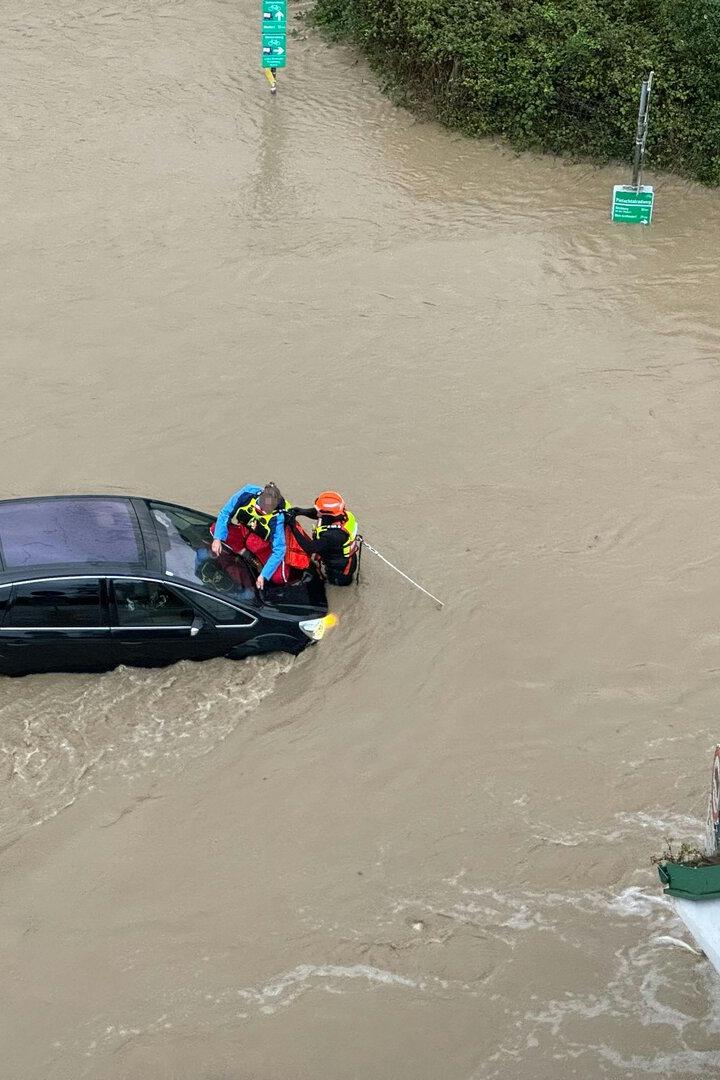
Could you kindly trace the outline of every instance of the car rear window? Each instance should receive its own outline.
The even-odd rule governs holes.
[[[5,621],[5,627],[62,628],[72,628],[103,627],[103,621],[100,608],[98,579],[82,579],[76,581],[61,579],[42,582],[23,583],[15,586],[9,612]]]
[[[22,501],[0,504],[0,542],[6,569],[60,564],[113,563],[141,563],[143,559],[142,541],[136,516],[130,502],[118,499],[83,499],[60,498]]]

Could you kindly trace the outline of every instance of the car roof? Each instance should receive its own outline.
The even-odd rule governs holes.
[[[117,495],[64,495],[0,501],[0,582],[38,577],[66,576],[70,574],[162,572],[162,563],[157,535],[145,500]]]

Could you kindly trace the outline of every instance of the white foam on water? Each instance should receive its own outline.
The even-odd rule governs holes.
[[[277,679],[292,668],[293,658],[285,654],[238,661],[207,661],[203,665],[184,662],[162,670],[121,668],[101,676],[35,676],[20,680],[3,680],[0,684],[0,764],[4,758],[7,778],[0,807],[0,836],[15,836],[24,828],[40,825],[73,803],[81,792],[93,787],[104,774],[120,775],[128,779],[175,769],[178,764],[207,753],[221,741],[274,689]]]
[[[700,1050],[682,1049],[675,1052],[644,1057],[640,1055],[625,1056],[613,1048],[605,1045],[600,1045],[593,1048],[599,1057],[606,1059],[617,1069],[624,1070],[627,1074],[631,1070],[659,1077],[680,1077],[699,1076],[707,1079],[720,1073],[720,1050]]]
[[[609,914],[626,918],[642,918],[659,911],[673,913],[672,903],[661,893],[656,893],[642,886],[634,885],[617,892],[601,889],[562,893],[555,891],[527,890],[516,893],[504,893],[488,888],[462,887],[453,903],[436,906],[416,897],[394,899],[392,909],[393,914],[399,914],[409,909],[433,912],[462,921],[471,918],[492,919],[496,925],[518,929],[560,927],[566,918],[568,908],[584,914]]]
[[[705,822],[694,816],[679,814],[667,814],[661,815],[642,812],[626,813],[615,814],[616,819],[634,828],[650,829],[664,836],[670,836],[684,839],[691,837],[704,838]]]
[[[346,966],[333,964],[317,965],[300,965],[259,990],[242,991],[243,995],[263,1004],[269,999],[277,999],[293,987],[302,986],[315,979],[347,979],[351,980],[362,979],[374,983],[414,988],[419,985],[415,980],[375,967],[363,964],[358,964]]]
[[[187,1022],[193,1027],[225,1024],[230,1013],[234,1019],[250,1019],[257,1016],[271,1016],[288,1007],[304,993],[314,991],[338,995],[345,992],[343,984],[348,982],[363,983],[373,987],[397,988],[408,991],[425,989],[422,982],[388,970],[365,964],[301,964],[256,986],[226,987],[220,990],[199,992],[191,983],[185,990],[177,990],[167,1003],[161,1016],[143,1024],[136,1020],[109,1024],[96,1017],[92,1024],[92,1036],[78,1036],[84,1055],[91,1056],[97,1051],[110,1052],[131,1037],[156,1035],[171,1027],[181,1029]],[[239,1012],[236,1004],[243,1001],[243,1007]]]
[[[575,973],[568,967],[567,989],[558,995],[556,978],[550,981],[556,990],[545,995],[537,989],[537,971],[530,981],[534,990],[506,998],[500,994],[507,1020],[497,1053],[490,1055],[474,1074],[475,1080],[506,1079],[508,1059],[531,1073],[540,1056],[544,1062],[581,1059],[586,1075],[605,1075],[610,1062],[657,1076],[680,1074],[685,1062],[691,1063],[696,1075],[709,1075],[716,1063],[715,1052],[694,1051],[686,1054],[688,1043],[704,1044],[720,1025],[720,979],[686,939],[686,933],[669,900],[659,890],[633,885],[620,890],[600,889],[569,891],[516,890],[504,892],[488,887],[474,887],[466,874],[444,880],[436,898],[395,897],[391,909],[394,920],[409,910],[432,926],[439,917],[450,928],[449,935],[471,947],[477,935],[493,943],[494,964],[500,970],[504,953],[522,966],[523,944],[531,945],[530,957],[552,963],[554,938],[565,957],[568,947],[575,951],[579,960]],[[627,1053],[628,1029],[658,1032],[652,1054]],[[617,944],[611,955],[607,956],[608,924]],[[618,1031],[618,1046],[612,1045],[612,1030]],[[465,991],[475,995],[478,989],[470,984]],[[530,944],[525,938],[541,934]],[[435,985],[426,977],[429,992]]]
[[[705,823],[693,816],[677,814],[656,815],[644,812],[622,812],[614,814],[614,820],[619,824],[614,828],[592,828],[569,830],[562,830],[534,822],[536,830],[533,834],[534,838],[560,847],[577,847],[590,844],[611,844],[637,837],[638,829],[646,830],[656,833],[658,837],[682,840],[704,840]]]
[[[654,936],[651,940],[654,945],[666,945],[683,949],[698,957],[702,955],[701,952],[694,948],[686,942],[671,935],[661,935]]]
[[[352,939],[365,950],[373,940],[379,955],[393,955],[393,963],[303,963],[255,984],[215,987],[210,956],[207,963],[187,970],[183,985],[162,1002],[162,1015],[148,1024],[141,1016],[98,1018],[76,1033],[77,1047],[88,1056],[114,1050],[124,1039],[161,1034],[169,1026],[189,1034],[199,1026],[205,1028],[272,1016],[291,1007],[304,993],[347,994],[353,986],[365,991],[397,990],[419,999],[487,1000],[503,1019],[493,1051],[474,1073],[475,1080],[507,1079],[508,1060],[529,1076],[539,1061],[576,1063],[584,1075],[616,1075],[605,1072],[616,1067],[657,1076],[706,1075],[716,1066],[716,1051],[688,1050],[688,1045],[703,1045],[720,1024],[720,982],[684,940],[684,932],[671,904],[663,895],[636,885],[618,891],[596,889],[565,892],[474,887],[466,872],[437,883],[437,896],[388,898],[387,913],[376,912],[369,925],[353,930],[336,923],[323,923],[321,913],[309,910],[306,916],[322,927],[325,938],[334,936],[345,951]],[[535,972],[527,992],[515,981],[513,991],[494,988],[479,973],[470,954],[468,972],[462,962],[445,958],[466,955],[472,950],[489,959],[488,977],[502,970],[505,958],[522,965],[526,944],[535,963],[552,963],[553,940],[575,951],[578,961],[575,972],[568,968],[567,988],[543,993]],[[448,977],[447,962],[460,964],[464,978]],[[607,956],[608,922],[618,946]],[[631,1032],[651,1031],[651,1051],[641,1053],[648,1040]],[[428,931],[421,934],[414,928],[421,923]]]
[[[599,904],[600,910],[604,905],[608,913],[626,918],[644,918],[663,910],[672,915],[674,911],[671,901],[663,893],[650,891],[640,886],[630,886],[615,894],[609,894],[605,904],[600,899]]]

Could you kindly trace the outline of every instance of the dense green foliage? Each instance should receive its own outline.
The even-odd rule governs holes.
[[[439,120],[472,134],[499,134],[521,147],[536,147],[560,153],[591,156],[598,160],[631,159],[640,82],[650,68],[655,71],[646,160],[649,167],[676,171],[710,184],[720,184],[720,0],[317,0],[313,20],[334,36],[354,41],[376,62],[411,103],[430,105]]]

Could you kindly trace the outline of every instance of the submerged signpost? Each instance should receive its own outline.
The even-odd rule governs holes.
[[[287,0],[262,0],[262,66],[269,81],[272,93],[276,93],[276,73],[278,68],[286,67],[287,35],[286,27],[287,19]]]
[[[644,186],[635,187],[620,185],[616,185],[613,190],[612,221],[630,223],[649,224],[651,220],[654,200],[654,193],[652,187]]]
[[[637,223],[646,225],[651,223],[654,204],[654,190],[652,186],[642,185],[641,179],[648,125],[649,105],[654,73],[652,70],[642,83],[636,133],[632,180],[631,185],[615,185],[613,189],[612,214],[610,219],[614,222]]]

